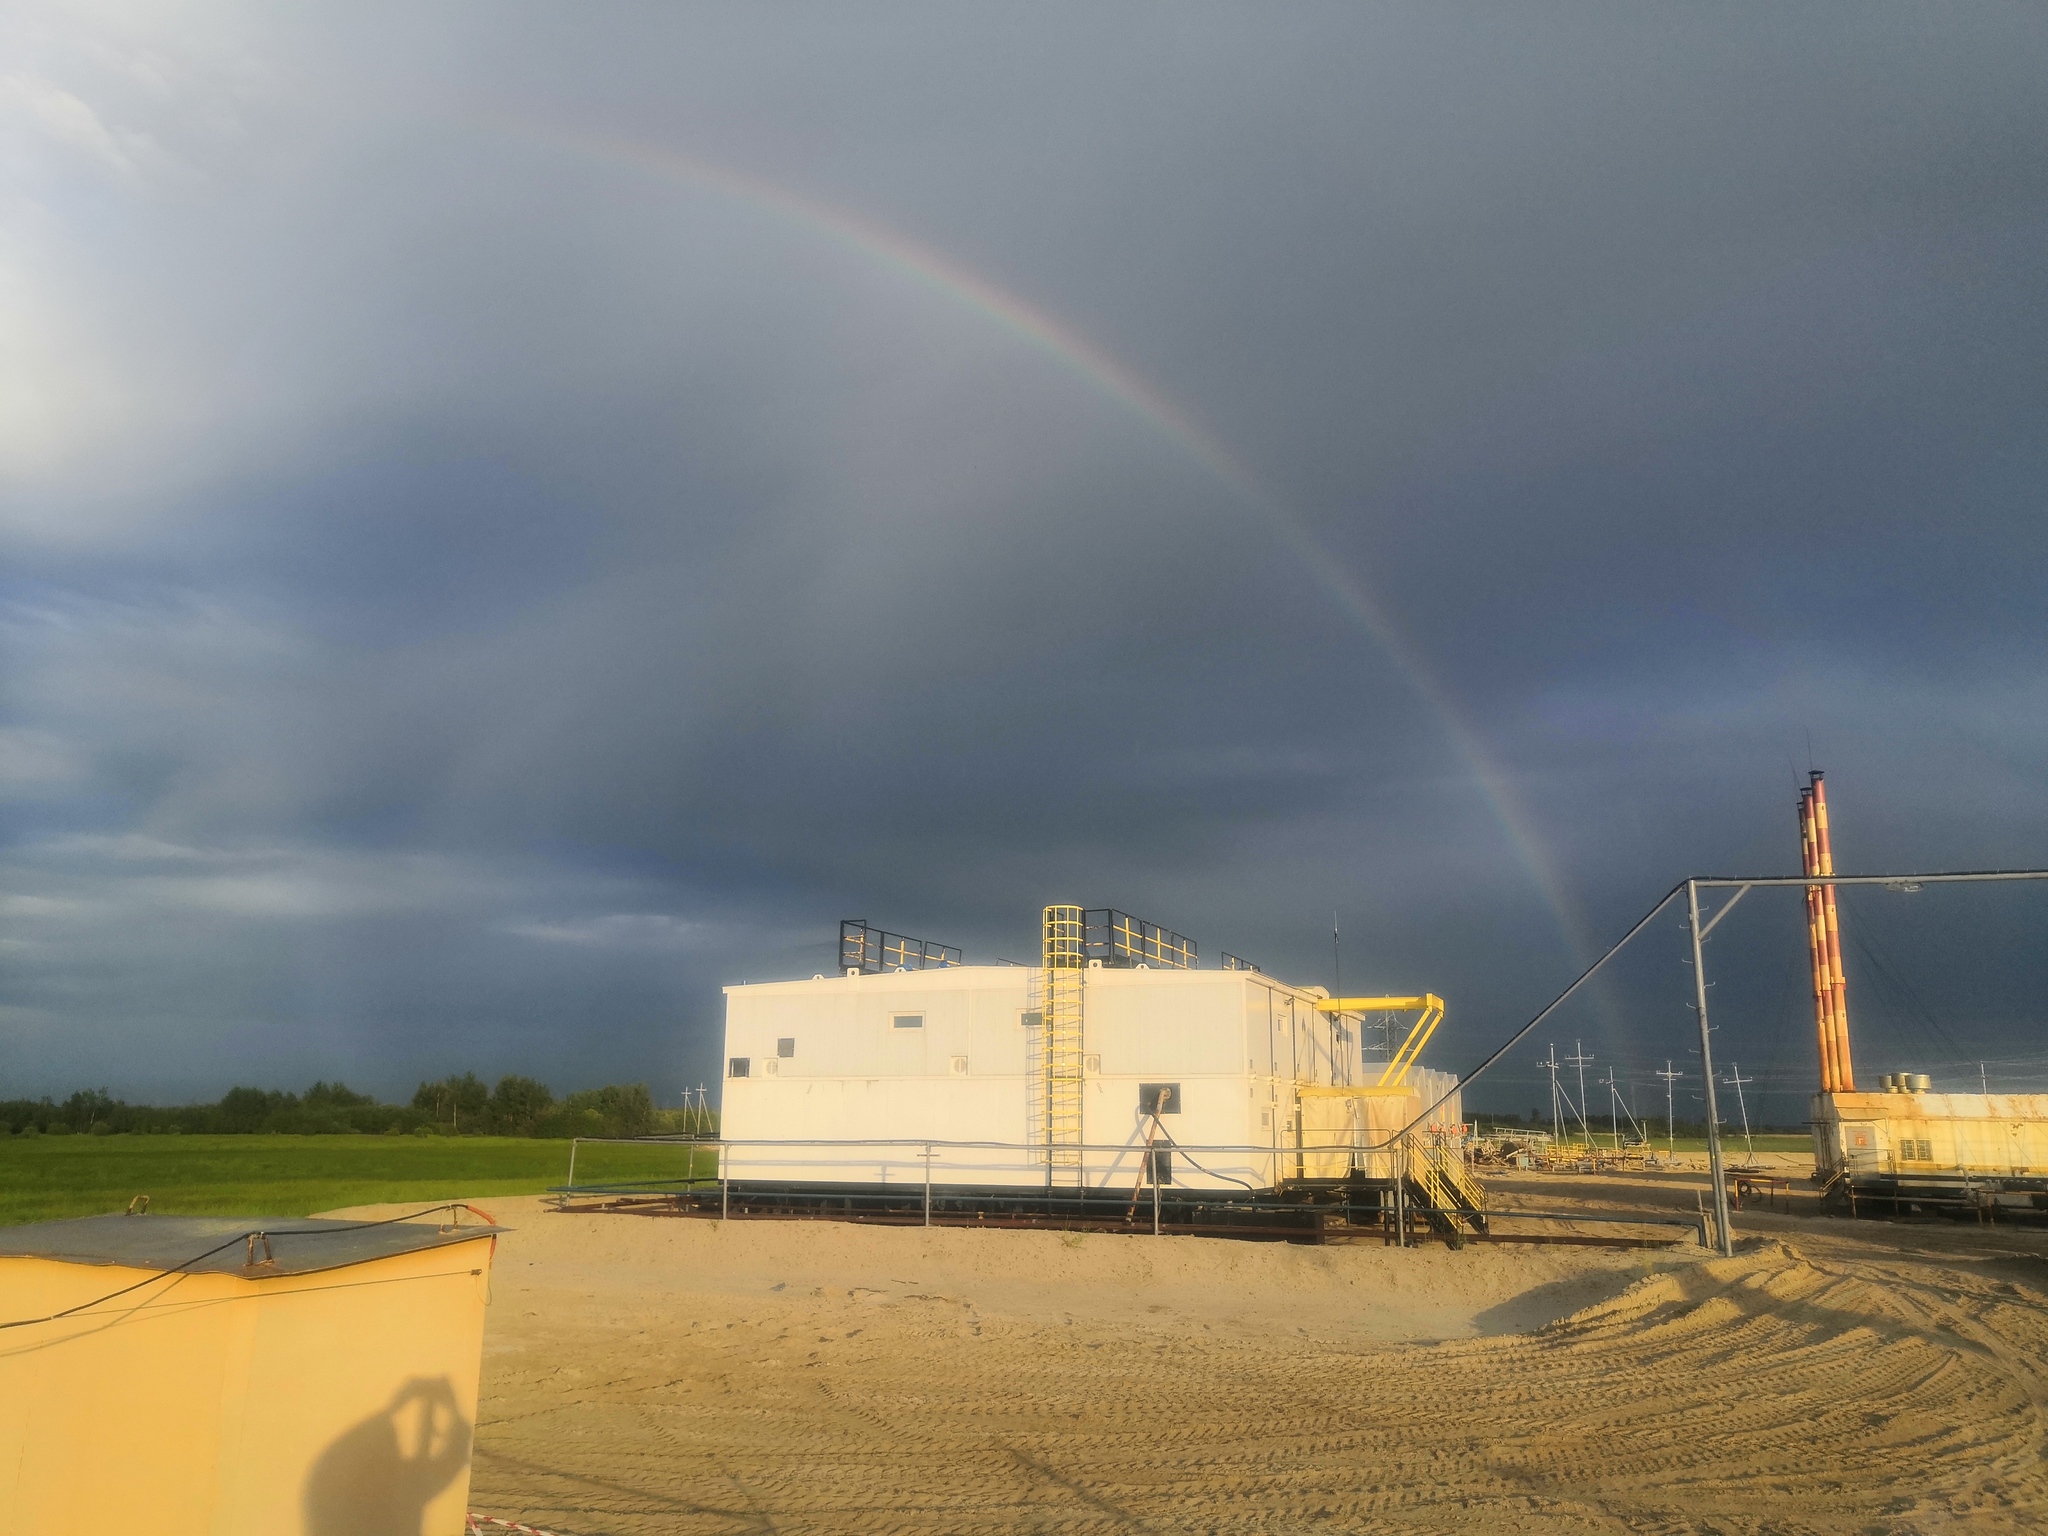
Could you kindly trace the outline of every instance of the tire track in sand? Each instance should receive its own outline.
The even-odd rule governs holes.
[[[2028,1530],[2048,1524],[2041,1359],[2048,1344],[2041,1298],[1954,1267],[1809,1260],[1794,1248],[1768,1243],[1746,1254],[1661,1275],[1533,1334],[1422,1345],[1364,1345],[1300,1336],[1283,1316],[1268,1335],[979,1317],[975,1335],[927,1302],[734,1298],[731,1327],[666,1330],[620,1314],[601,1325],[541,1314],[487,1370],[473,1505],[600,1536],[661,1532],[1190,1532],[1230,1530],[1917,1532],[1967,1519],[1972,1530]]]

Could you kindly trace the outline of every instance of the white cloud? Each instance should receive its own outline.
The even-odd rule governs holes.
[[[84,757],[74,746],[53,732],[22,727],[0,727],[0,799],[21,801],[75,790],[88,771]]]
[[[700,946],[718,930],[715,926],[662,914],[622,913],[558,922],[522,922],[509,925],[505,931],[537,942],[609,949],[676,949]]]
[[[88,161],[125,179],[139,175],[143,166],[164,164],[162,153],[146,134],[114,131],[85,100],[53,82],[33,75],[16,73],[0,76],[0,125],[13,124],[39,133],[43,138],[83,155]]]

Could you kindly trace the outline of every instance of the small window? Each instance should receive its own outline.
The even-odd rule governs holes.
[[[1139,1089],[1140,1113],[1163,1115],[1181,1113],[1181,1089],[1178,1083],[1143,1083]]]
[[[750,1058],[736,1057],[729,1060],[729,1077],[737,1079],[749,1077],[751,1065]]]
[[[920,1013],[902,1013],[894,1015],[892,1020],[893,1026],[896,1030],[921,1029],[924,1025],[924,1015]]]
[[[793,1037],[784,1037],[777,1040],[777,1056],[784,1059],[793,1058],[795,1054],[796,1042]]]
[[[1042,1027],[1044,1020],[1042,1011],[1031,1010],[1021,1012],[1019,1017],[1022,1027],[1029,1029]]]

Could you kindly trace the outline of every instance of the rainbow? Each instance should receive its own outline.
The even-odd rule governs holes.
[[[1345,568],[1305,521],[1264,486],[1234,454],[1149,381],[1089,338],[1027,300],[938,250],[865,216],[769,180],[660,144],[522,120],[501,126],[584,155],[692,186],[776,215],[812,238],[822,238],[900,275],[991,322],[1169,440],[1230,488],[1244,507],[1260,516],[1298,559],[1305,572],[1396,666],[1467,765],[1489,810],[1550,910],[1571,957],[1581,962],[1596,952],[1587,926],[1554,867],[1508,777],[1422,653],[1360,578]]]

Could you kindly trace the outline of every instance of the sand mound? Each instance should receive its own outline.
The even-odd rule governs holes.
[[[2044,1297],[2025,1269],[1754,1243],[1730,1260],[1546,1250],[1318,1249],[1195,1240],[556,1216],[527,1201],[493,1207],[515,1227],[499,1255],[474,1506],[572,1532],[1134,1529],[1921,1531],[1968,1517],[1972,1529],[2032,1529],[2048,1516],[2042,1468]]]

